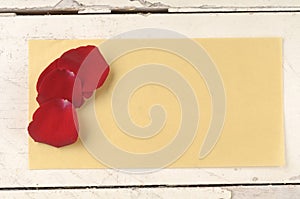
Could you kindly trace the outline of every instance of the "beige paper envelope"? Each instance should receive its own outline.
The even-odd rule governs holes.
[[[149,167],[163,167],[167,166],[173,168],[222,167],[284,166],[284,147],[282,83],[282,38],[209,38],[207,39],[193,39],[207,54],[214,64],[222,81],[225,93],[225,118],[223,127],[218,138],[205,157],[200,158],[199,155],[205,141],[209,137],[214,107],[211,88],[204,76],[200,74],[186,57],[165,50],[152,48],[143,48],[127,52],[113,60],[109,51],[103,52],[105,58],[112,62],[110,75],[105,83],[95,94],[94,102],[87,101],[85,106],[94,111],[97,124],[110,144],[122,151],[134,156],[145,155],[146,160],[152,160],[151,153],[162,151],[178,137],[178,133],[183,121],[193,122],[193,118],[199,118],[194,138],[190,140],[190,145],[175,158],[171,155],[160,156],[157,160],[166,160],[168,164],[153,164],[149,163]],[[139,86],[132,93],[125,108],[133,125],[143,128],[148,127],[156,118],[165,121],[156,134],[147,138],[135,137],[125,132],[115,120],[119,118],[123,119],[121,113],[116,115],[113,110],[112,99],[118,95],[122,96],[121,91],[114,90],[123,78],[134,70],[138,70],[146,65],[151,66],[164,67],[175,72],[190,86],[197,103],[194,110],[198,110],[196,117],[182,118],[184,110],[178,95],[166,86],[154,82]],[[103,159],[97,157],[98,154],[87,147],[88,141],[81,142],[80,138],[74,145],[58,148],[35,142],[29,137],[29,165],[30,169],[97,168],[119,167],[124,168],[143,168],[148,166],[137,161],[131,164],[111,164]],[[104,40],[30,40],[29,45],[29,120],[30,122],[34,111],[38,108],[38,104],[35,100],[37,94],[35,86],[40,73],[54,60],[67,50],[84,45],[101,45]],[[89,124],[90,117],[83,106],[83,110],[78,110],[79,118],[84,118],[80,123],[80,132],[84,133],[84,137],[92,137],[92,133],[96,132],[94,127]],[[149,111],[153,105],[160,105],[164,109],[165,117],[151,118]],[[112,159],[118,162],[118,155],[103,146],[98,149]],[[124,40],[119,43],[128,47],[135,42],[146,43],[150,40]],[[169,80],[162,70],[156,73],[158,77],[165,75],[167,84]],[[163,44],[171,41],[162,39],[156,42]],[[175,88],[181,88],[181,80],[175,84]],[[190,54],[197,56],[197,52],[192,48]],[[139,135],[140,131],[134,130],[134,134]],[[144,74],[143,78],[139,77],[141,81],[148,76]],[[176,39],[170,42],[176,43]],[[135,78],[130,78],[135,82]]]

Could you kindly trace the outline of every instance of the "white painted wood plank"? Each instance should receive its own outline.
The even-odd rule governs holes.
[[[193,198],[226,199],[231,199],[231,192],[225,189],[217,188],[149,188],[151,189],[146,188],[138,189],[140,188],[130,189],[125,189],[93,189],[59,190],[51,190],[29,191],[4,191],[0,192],[0,198],[6,199],[13,198],[32,199],[36,198],[40,199],[55,198],[63,198],[67,199],[70,198],[74,199],[87,198],[95,198],[116,199],[120,198],[125,199],[137,198],[141,199],[164,198],[180,199],[185,198]]]
[[[300,2],[293,0],[251,0],[247,1],[233,0],[188,0],[184,1],[180,0],[125,0],[119,1],[121,0],[51,0],[47,1],[41,0],[29,0],[25,1],[21,0],[14,0],[8,1],[4,0],[0,0],[0,12],[26,12],[41,10],[77,10],[81,13],[109,12],[109,10],[131,10],[135,8],[145,10],[145,9],[168,8],[169,12],[200,12],[223,11],[269,11],[300,10]]]
[[[233,0],[184,0],[186,1],[178,0],[129,0],[125,1],[115,0],[76,0],[81,4],[86,6],[105,5],[109,5],[115,7],[133,6],[140,7],[140,6],[145,7],[164,7],[177,8],[182,7],[182,8],[186,7],[195,8],[214,8],[239,7],[243,8],[250,7],[293,7],[300,6],[300,2],[293,0],[285,0],[287,1],[281,0],[251,0],[247,1]]]
[[[300,87],[300,59],[299,55],[300,49],[300,14],[293,13],[289,14],[264,14],[197,14],[184,15],[180,14],[166,15],[159,14],[155,15],[100,15],[78,16],[49,16],[27,17],[0,17],[0,136],[0,187],[29,186],[60,186],[83,185],[133,185],[156,184],[189,184],[275,182],[300,182],[300,154],[299,145],[300,135],[298,131],[300,127],[300,97],[299,93]],[[112,170],[37,170],[28,170],[27,163],[27,116],[28,112],[27,105],[28,101],[27,70],[27,43],[28,39],[66,39],[109,38],[120,33],[138,28],[164,28],[176,31],[189,37],[256,37],[279,36],[284,38],[284,97],[286,141],[286,155],[287,165],[279,168],[232,168],[190,169],[167,169],[152,173],[144,174],[128,174]]]
[[[255,186],[245,187],[241,186],[233,187],[211,188],[140,188],[131,189],[127,188],[95,189],[70,189],[60,190],[31,190],[23,191],[25,190],[13,191],[0,191],[0,197],[4,199],[17,198],[30,199],[39,198],[37,199],[52,198],[104,198],[108,199],[121,198],[127,199],[128,198],[143,198],[147,199],[158,198],[175,198],[173,199],[190,198],[229,199],[237,199],[291,199],[298,198],[300,194],[300,186],[290,186]]]
[[[300,186],[294,186],[290,185],[292,186],[270,186],[256,187],[258,186],[250,187],[230,187],[226,189],[229,190],[232,192],[232,199],[254,199],[252,198],[259,199],[294,199],[299,198],[300,194]]]
[[[0,0],[0,7],[3,8],[11,9],[14,8],[30,8],[47,7],[51,7],[56,5],[60,0],[50,0],[46,1],[40,0],[26,0],[28,1],[18,0],[8,1],[4,0]]]
[[[224,7],[268,7],[266,6],[275,7],[298,6],[300,5],[300,1],[290,0],[285,0],[287,1],[281,0],[251,0],[247,1],[235,0],[184,0],[186,1],[178,0],[153,0],[149,2],[156,3],[158,3],[172,7]],[[142,0],[140,0],[140,2],[145,2]],[[86,0],[89,1],[93,1],[91,0]]]

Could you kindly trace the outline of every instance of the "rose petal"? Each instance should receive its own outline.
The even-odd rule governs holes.
[[[40,105],[51,99],[59,98],[66,99],[73,103],[75,107],[80,107],[83,103],[84,101],[82,96],[82,92],[81,83],[79,79],[74,75],[74,73],[64,69],[54,69],[45,77],[39,88],[39,92],[37,98],[37,100]]]
[[[83,92],[82,94],[84,98],[88,99],[89,98],[93,95],[93,92]]]
[[[58,59],[57,59],[51,63],[40,75],[37,82],[36,88],[39,93],[40,91],[40,86],[46,76],[52,71],[57,68]]]
[[[99,88],[103,84],[107,77],[109,73],[109,66],[100,52],[97,47],[89,45],[88,46],[84,46],[76,48],[77,49],[72,49],[66,52],[59,58],[50,64],[41,74],[38,80],[37,87],[37,91],[40,92],[41,85],[45,78],[49,73],[55,69],[64,69],[68,70],[72,72],[77,76],[78,72],[80,73],[78,77],[80,78],[82,85],[82,89],[83,93],[82,94],[85,98],[89,98],[92,94],[95,89]]]
[[[77,74],[78,71],[81,66],[82,63],[89,53],[95,48],[97,47],[93,46],[80,46],[82,47],[77,47],[79,48],[69,50],[62,54],[63,55],[59,58],[57,67],[69,70]]]
[[[88,54],[89,52],[95,48],[95,46],[83,46],[78,48],[69,50],[62,54],[61,57],[52,62],[41,74],[39,77],[37,84],[37,90],[39,93],[39,89],[40,85],[46,76],[53,70],[58,68],[62,69],[66,69],[72,72],[76,75],[79,69],[82,62]]]
[[[83,61],[89,54],[92,50],[97,49],[97,47],[96,46],[88,45],[86,46],[81,46],[77,48],[69,50],[62,54],[60,58],[65,61],[70,62],[75,64],[75,66],[69,66],[75,68],[74,70],[77,72],[76,70],[78,70],[80,66]],[[71,69],[70,69],[70,70],[74,71]]]
[[[43,143],[51,145],[56,147],[60,147],[74,143],[78,137],[78,121],[74,106],[68,100],[60,99],[54,99],[42,104],[35,112],[33,116],[33,121],[29,124],[28,129],[29,134],[34,140],[34,141]]]
[[[81,65],[77,75],[81,79],[82,83],[82,91],[86,93],[92,92],[96,89],[102,86],[108,75],[110,70],[109,66],[102,55],[96,46],[92,51],[90,51],[86,58],[83,61]]]

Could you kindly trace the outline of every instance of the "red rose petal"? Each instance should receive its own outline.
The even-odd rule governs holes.
[[[39,93],[40,91],[40,86],[46,76],[53,70],[57,68],[58,59],[57,59],[51,63],[40,75],[37,82],[36,88]]]
[[[73,72],[77,75],[78,72],[83,62],[89,54],[89,53],[95,49],[97,49],[97,47],[89,45],[87,46],[83,46],[73,49],[69,50],[62,54],[58,61],[57,67],[69,70]]]
[[[42,104],[35,112],[33,116],[33,121],[29,124],[28,129],[29,134],[35,141],[51,145],[56,147],[60,147],[74,143],[78,137],[78,122],[75,110],[73,106],[69,101],[62,99],[54,99]]]
[[[43,82],[40,84],[39,89],[37,100],[39,104],[42,104],[47,101],[53,99],[58,98],[66,99],[73,103],[75,107],[80,107],[83,103],[84,101],[82,95],[81,83],[79,79],[74,75],[74,73],[64,69],[63,70],[59,69],[54,69],[45,77],[44,78]]]
[[[77,73],[78,70],[83,61],[89,54],[92,50],[97,49],[97,47],[95,46],[90,45],[86,46],[83,46],[73,49],[66,51],[60,58],[60,62],[62,62],[73,63],[69,65],[67,69],[68,69],[76,73]]]
[[[68,70],[72,72],[76,75],[79,69],[82,62],[90,51],[94,48],[96,48],[93,46],[84,46],[86,47],[81,47],[74,49],[69,50],[62,54],[61,57],[52,62],[40,75],[37,84],[37,91],[39,92],[40,89],[39,89],[42,82],[47,75],[53,70],[58,68],[60,69],[64,69]],[[79,54],[80,51],[81,54]]]
[[[89,98],[93,95],[93,92],[83,92],[82,94],[84,98],[88,99]]]
[[[66,52],[59,58],[50,64],[41,74],[38,80],[37,87],[37,91],[40,92],[41,85],[45,78],[49,73],[55,69],[65,69],[73,72],[76,77],[79,72],[79,77],[82,83],[82,89],[84,97],[89,98],[95,89],[98,88],[103,84],[107,77],[109,72],[109,66],[100,52],[97,47],[89,45],[90,46],[84,46],[74,49],[72,49]]]
[[[92,51],[90,51],[86,58],[83,61],[81,65],[77,75],[81,79],[82,83],[82,88],[83,92],[92,92],[96,89],[102,86],[108,75],[110,70],[109,66],[102,55],[96,46]]]

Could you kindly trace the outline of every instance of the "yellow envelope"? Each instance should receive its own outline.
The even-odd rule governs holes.
[[[176,39],[141,39],[119,40],[105,44],[105,40],[29,40],[29,122],[38,106],[35,100],[37,94],[35,86],[40,73],[54,60],[67,50],[84,45],[97,45],[110,64],[111,72],[106,82],[78,112],[80,128],[80,139],[74,144],[60,148],[56,148],[29,140],[29,165],[30,169],[83,168],[148,168],[167,167],[176,168],[221,167],[278,166],[284,165],[284,147],[282,83],[282,38],[214,38],[189,40],[199,47],[184,48],[185,43]],[[223,124],[218,126],[215,122],[219,117],[219,124],[224,115]],[[97,140],[100,130],[103,136]],[[120,49],[129,49],[122,53]],[[218,86],[224,89],[218,91]],[[93,120],[95,125],[89,124]],[[123,106],[126,101],[128,106]],[[150,47],[155,44],[156,48]]]

